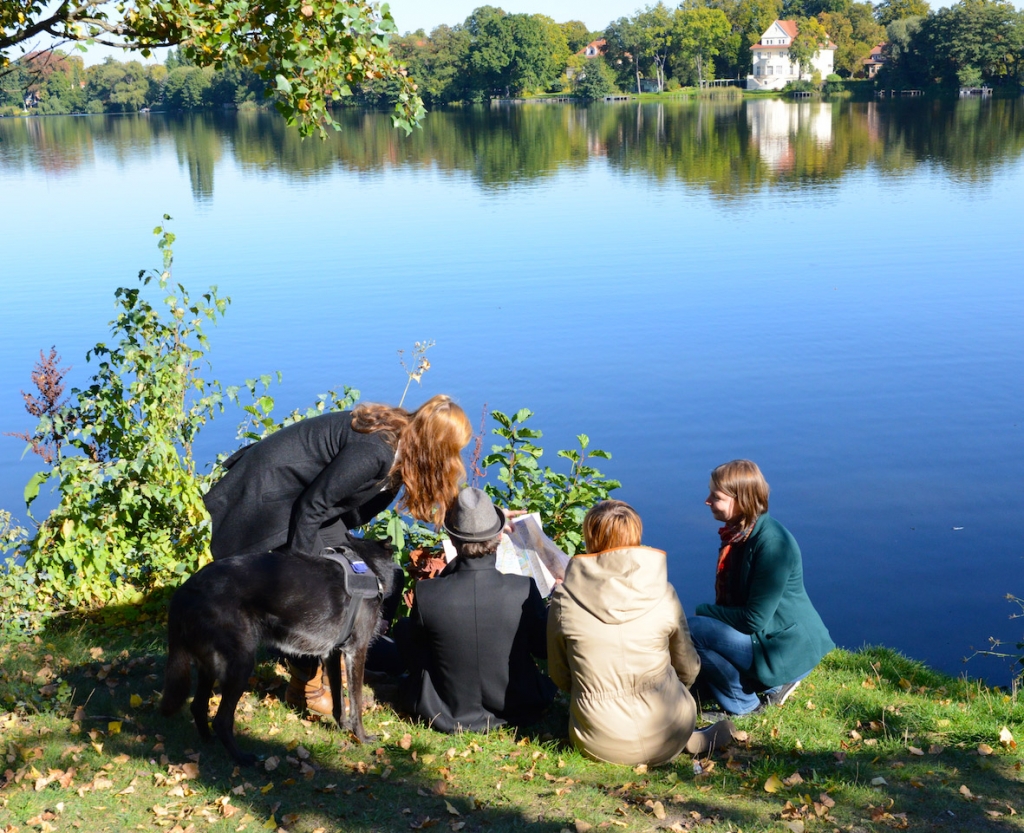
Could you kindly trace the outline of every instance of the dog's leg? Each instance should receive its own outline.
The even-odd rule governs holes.
[[[254,668],[254,659],[250,657],[236,657],[229,662],[221,680],[221,702],[213,722],[213,730],[236,762],[243,766],[255,764],[259,758],[254,754],[242,752],[237,746],[234,735],[235,710],[239,701],[246,691],[249,678]]]
[[[362,721],[363,701],[364,672],[369,640],[359,640],[360,644],[349,648],[344,651],[350,700],[348,727],[357,740],[363,743],[374,742],[377,736],[366,734]]]
[[[198,686],[190,707],[190,711],[193,717],[198,732],[203,741],[210,742],[213,737],[209,724],[209,702],[212,694],[215,678],[201,661],[198,665]]]
[[[323,667],[327,675],[332,702],[332,714],[338,726],[344,729],[346,725],[344,696],[341,665],[342,655],[340,649],[336,649],[322,659]]]

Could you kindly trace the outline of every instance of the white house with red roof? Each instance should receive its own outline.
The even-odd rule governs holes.
[[[789,82],[799,80],[811,80],[814,72],[819,73],[822,80],[834,71],[835,45],[830,41],[815,53],[811,62],[811,69],[802,73],[796,62],[791,60],[789,49],[798,32],[797,22],[793,20],[776,20],[762,35],[759,41],[751,47],[752,59],[752,73],[747,76],[746,89],[751,90],[781,90]]]

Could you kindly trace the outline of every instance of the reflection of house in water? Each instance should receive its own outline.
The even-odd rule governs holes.
[[[746,101],[746,113],[752,145],[756,147],[760,158],[772,171],[781,172],[792,170],[795,166],[796,157],[793,140],[801,133],[807,135],[818,145],[832,145],[832,105],[824,102],[793,103],[777,100]]]

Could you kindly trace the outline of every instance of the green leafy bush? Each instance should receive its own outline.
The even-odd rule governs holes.
[[[819,84],[802,79],[788,82],[782,91],[787,94],[806,92],[819,92]]]
[[[610,459],[610,453],[597,449],[589,450],[589,438],[584,434],[577,435],[580,448],[558,451],[557,456],[569,461],[568,471],[563,473],[539,465],[544,450],[532,442],[542,436],[542,432],[524,425],[534,414],[526,408],[511,416],[495,410],[491,415],[498,424],[492,432],[503,440],[502,444],[492,446],[492,453],[482,460],[485,468],[498,467],[497,479],[501,485],[488,484],[484,487],[492,497],[510,508],[540,513],[545,532],[558,546],[571,556],[583,548],[582,521],[587,511],[621,485],[618,481],[607,478],[589,463],[593,459]]]
[[[822,89],[825,94],[835,94],[845,91],[845,86],[841,77],[835,73],[831,73],[827,77]]]
[[[24,493],[30,506],[44,483],[54,483],[60,501],[24,546],[24,569],[49,607],[95,606],[117,601],[132,601],[197,569],[208,555],[208,531],[202,497],[206,480],[197,473],[191,450],[198,431],[223,403],[218,383],[207,383],[198,373],[209,346],[202,326],[222,316],[229,301],[217,296],[215,287],[195,300],[181,284],[171,283],[173,235],[162,226],[155,229],[164,260],[162,272],[140,272],[141,288],[118,288],[114,294],[120,311],[112,323],[112,342],[97,344],[86,356],[99,364],[88,388],[71,390],[69,403],[41,417],[33,438],[56,450],[48,470],[33,476]],[[142,290],[152,284],[164,293],[163,311],[144,297]]]

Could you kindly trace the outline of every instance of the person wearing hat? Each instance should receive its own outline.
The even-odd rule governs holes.
[[[443,526],[458,554],[437,578],[418,582],[407,635],[402,641],[410,672],[401,697],[405,708],[441,732],[472,731],[485,732],[503,724],[524,725],[537,719],[554,698],[555,685],[539,671],[532,657],[546,657],[546,609],[533,578],[499,573],[496,568],[496,554],[506,522],[505,513],[480,489],[468,487],[460,492],[448,511]]]

